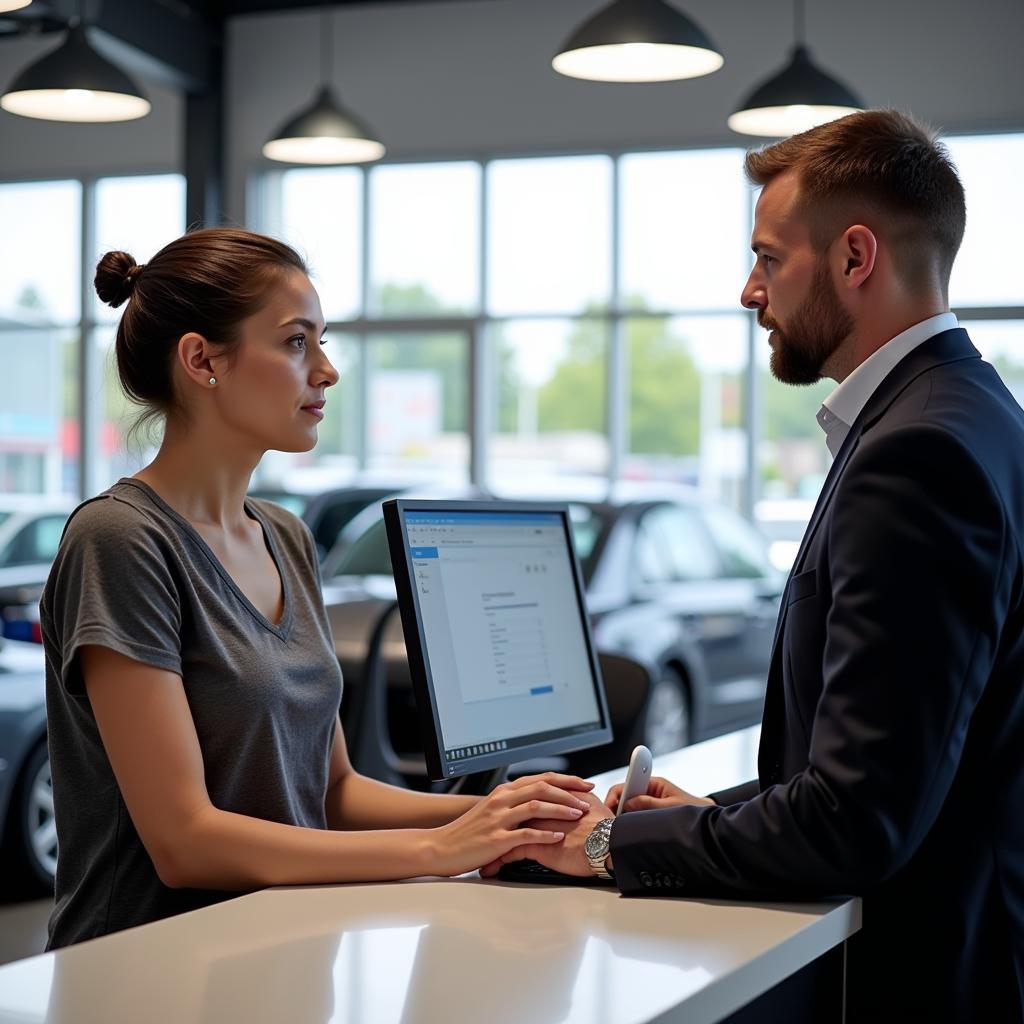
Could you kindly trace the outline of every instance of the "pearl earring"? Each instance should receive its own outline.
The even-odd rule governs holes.
[[[217,382],[215,377],[212,375],[209,379],[209,384],[214,386]]]

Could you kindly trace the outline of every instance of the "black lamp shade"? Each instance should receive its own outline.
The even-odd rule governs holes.
[[[864,104],[849,88],[826,73],[813,63],[806,48],[799,45],[793,49],[790,61],[782,70],[757,86],[728,119],[729,127],[740,133],[764,136],[783,137],[864,109]]]
[[[283,125],[263,147],[263,152],[268,158],[287,162],[325,164],[369,162],[380,158],[385,150],[369,126],[343,108],[326,85],[318,94],[312,104]]]
[[[0,100],[0,106],[13,114],[50,120],[94,122],[129,120],[144,116],[150,109],[150,104],[132,80],[91,46],[81,24],[69,28],[63,43],[18,74]]]
[[[573,31],[552,61],[555,70],[570,77],[604,81],[664,81],[695,77],[713,72],[722,66],[725,60],[705,32],[685,14],[661,0],[614,0]]]

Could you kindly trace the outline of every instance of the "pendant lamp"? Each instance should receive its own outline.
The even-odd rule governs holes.
[[[263,147],[262,152],[267,158],[283,162],[327,165],[371,162],[382,157],[386,149],[376,138],[374,132],[362,121],[343,107],[330,86],[333,68],[333,38],[332,27],[325,4],[321,18],[321,75],[323,84],[311,105],[302,110],[282,126]]]
[[[33,0],[0,0],[0,13],[5,13],[27,7]]]
[[[63,43],[18,74],[0,99],[0,107],[11,113],[37,119],[72,122],[113,122],[137,119],[149,113],[151,105],[133,81],[117,67],[99,54],[90,44],[80,16],[71,20]]]
[[[804,42],[803,0],[794,0],[794,32],[795,44],[788,64],[779,72],[758,85],[729,117],[727,123],[732,130],[744,134],[769,137],[785,137],[864,109],[864,103],[845,86],[813,63]]]
[[[701,28],[681,12],[662,0],[613,0],[571,33],[552,61],[553,68],[561,74],[578,79],[612,82],[650,82],[678,80],[702,76],[718,70],[724,64],[724,58]]]

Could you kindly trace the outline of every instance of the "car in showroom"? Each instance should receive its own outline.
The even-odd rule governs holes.
[[[773,563],[778,569],[788,572],[792,567],[815,505],[814,500],[799,498],[784,499],[763,499],[757,502],[754,512],[758,527],[769,541],[769,555]]]
[[[33,495],[5,495],[0,498],[0,635],[13,639],[40,642],[36,607],[68,517],[76,504],[69,498],[55,498]]]
[[[600,500],[563,496],[570,506],[575,545],[582,571],[595,644],[601,650],[621,652],[655,666],[657,677],[646,714],[645,741],[656,754],[757,722],[760,718],[774,629],[785,577],[770,561],[767,541],[749,522],[730,509],[704,500],[692,489],[619,485]],[[361,679],[369,639],[381,614],[396,597],[382,515],[375,505],[354,518],[323,565],[324,595],[340,663],[346,678],[346,700]],[[380,648],[388,671],[391,738],[397,750],[415,751],[413,699],[401,623],[396,615],[387,626]]]
[[[668,491],[619,486],[602,499],[568,499],[596,646],[601,650],[622,652],[652,665],[657,672],[644,723],[644,740],[656,754],[759,721],[783,575],[770,564],[767,541],[743,518],[684,489]],[[42,891],[51,885],[56,862],[56,840],[45,737],[43,650],[36,644],[8,640],[0,651],[0,806],[6,871]],[[336,652],[346,678],[345,701],[349,706],[361,680],[370,634],[396,596],[380,505],[376,500],[355,515],[323,562],[324,596],[334,636]],[[391,741],[397,750],[418,751],[417,719],[400,619],[393,615],[383,639],[382,652],[388,670]],[[487,497],[478,490],[464,489],[443,496],[463,499]]]
[[[0,635],[11,639],[41,643],[38,602],[67,518],[74,506],[73,502],[60,499],[28,499],[0,498]],[[255,497],[271,500],[303,519],[311,529],[321,560],[327,555],[348,522],[365,508],[403,490],[403,485],[395,483],[370,482],[363,484],[334,488],[317,494],[300,493],[283,488],[257,488],[250,492]]]
[[[388,497],[394,496],[405,489],[403,484],[377,482],[338,487],[315,494],[301,493],[284,488],[258,487],[250,490],[250,496],[273,501],[290,511],[305,522],[313,535],[320,561],[324,559],[336,543],[347,524],[364,509]]]
[[[7,539],[12,564],[0,569],[0,593],[12,604],[5,608],[7,639],[0,633],[0,851],[5,879],[21,892],[52,892],[57,853],[50,770],[46,739],[44,656],[40,637],[38,601],[65,522],[75,503],[54,503],[44,510],[15,507],[13,501],[0,512],[8,511],[11,528],[0,536]],[[255,496],[273,499],[304,518],[314,531],[319,526],[321,539],[330,543],[348,520],[374,502],[395,493],[395,486],[339,488],[314,496],[296,495],[286,491],[261,491]]]
[[[42,647],[37,644],[0,639],[0,826],[2,830],[0,849],[3,859],[4,885],[12,891],[31,892],[52,892],[57,853],[57,843],[46,736],[44,692],[44,659]]]

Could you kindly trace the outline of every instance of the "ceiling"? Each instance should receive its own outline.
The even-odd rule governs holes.
[[[326,6],[334,7],[391,3],[417,4],[434,3],[439,0],[224,0],[147,0],[151,4],[175,15],[187,17],[196,15],[213,21],[232,16],[298,9],[314,9]],[[78,13],[81,0],[34,0],[29,7],[0,16],[0,35],[55,30],[63,27],[69,17]],[[87,15],[102,17],[104,4],[88,0],[84,4]]]
[[[291,9],[323,7],[325,3],[314,0],[187,0],[189,6],[207,13],[217,13],[229,16],[242,14],[277,11]],[[377,5],[388,3],[420,4],[438,2],[438,0],[332,0],[325,6]]]
[[[34,0],[28,7],[0,15],[0,41],[54,36],[66,27],[70,19],[84,12],[94,43],[127,70],[147,75],[167,85],[191,92],[204,92],[217,77],[226,19],[238,16],[288,10],[305,10],[390,4],[411,6],[435,3],[439,0],[258,0]],[[489,0],[472,0],[478,4]]]

